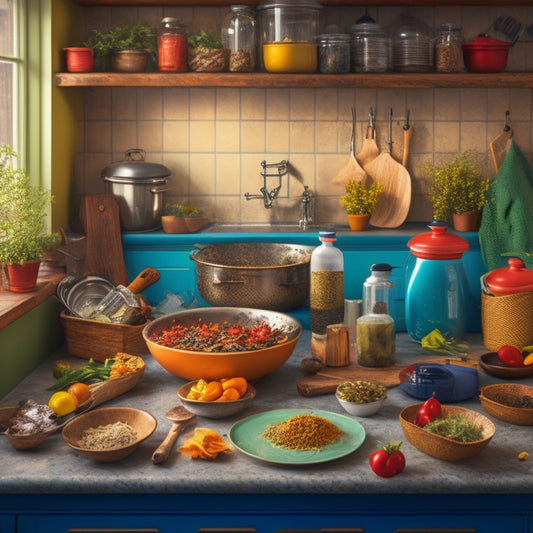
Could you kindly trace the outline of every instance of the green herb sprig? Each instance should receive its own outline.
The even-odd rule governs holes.
[[[468,345],[465,343],[457,343],[454,337],[445,337],[437,327],[420,340],[423,349],[429,352],[446,355],[466,361],[468,358]]]
[[[482,440],[483,437],[481,428],[470,423],[462,414],[458,413],[444,418],[439,418],[425,425],[423,428],[431,433],[446,437],[459,442],[467,443]]]

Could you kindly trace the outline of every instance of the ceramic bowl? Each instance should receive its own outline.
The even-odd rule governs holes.
[[[157,422],[152,415],[144,411],[132,408],[102,408],[87,412],[70,421],[63,429],[62,434],[64,441],[79,455],[99,462],[109,462],[123,459],[135,451],[139,444],[150,436],[156,430]],[[125,446],[106,449],[93,449],[85,447],[80,443],[84,432],[88,429],[115,423],[120,421],[129,425],[138,433],[135,441]]]
[[[192,387],[197,381],[187,383],[179,388],[178,395],[181,401],[186,408],[197,415],[202,417],[215,419],[228,417],[239,413],[250,407],[256,394],[256,390],[252,385],[248,384],[246,392],[239,400],[225,402],[205,401],[187,399],[187,395]]]
[[[379,385],[383,390],[383,397],[380,398],[374,401],[366,402],[362,402],[348,401],[340,397],[339,388],[345,386],[351,382],[347,382],[339,385],[336,391],[336,397],[340,405],[349,413],[356,416],[364,417],[376,414],[381,409],[386,398],[386,387],[382,384],[375,382],[363,380],[358,380],[357,382],[367,383],[371,385]]]
[[[6,407],[0,408],[0,427],[8,442],[17,450],[26,450],[38,447],[47,437],[51,435],[59,429],[59,426],[53,428],[46,431],[41,431],[37,433],[19,434],[12,434],[7,430],[8,426],[8,422],[18,409],[17,406]]]
[[[513,407],[502,402],[503,398],[508,397],[512,399],[518,399],[524,396],[528,396],[533,397],[533,386],[510,383],[508,384],[498,384],[488,385],[481,388],[479,396],[480,403],[488,414],[506,422],[519,425],[533,425],[533,408]]]
[[[186,380],[216,380],[229,376],[242,376],[249,382],[263,377],[282,366],[291,355],[302,332],[302,326],[297,320],[281,312],[246,308],[218,307],[204,307],[165,315],[149,323],[143,330],[143,336],[154,359],[167,371]],[[251,351],[231,352],[212,352],[190,351],[163,346],[152,340],[152,336],[177,325],[189,326],[198,324],[200,320],[207,324],[216,322],[249,326],[256,325],[265,319],[271,327],[287,332],[287,341],[265,348]]]
[[[415,415],[424,403],[417,403],[405,407],[400,414],[400,423],[405,436],[410,443],[424,453],[440,459],[452,461],[460,460],[474,456],[487,446],[495,433],[495,427],[492,421],[483,415],[475,411],[460,407],[452,406],[443,406],[443,416],[449,416],[460,413],[471,423],[482,428],[482,440],[464,443],[431,433],[414,423]]]
[[[533,365],[517,367],[511,367],[502,363],[498,357],[497,352],[489,352],[480,356],[479,360],[479,364],[482,369],[489,374],[504,379],[522,379],[533,375]]]

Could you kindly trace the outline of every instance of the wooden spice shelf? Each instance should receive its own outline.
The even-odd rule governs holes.
[[[475,73],[402,73],[332,75],[326,74],[212,73],[143,73],[127,74],[107,72],[94,73],[56,73],[56,83],[58,87],[228,87],[257,88],[329,88],[333,87],[346,88],[404,88],[408,89],[423,88],[533,88],[533,72]]]

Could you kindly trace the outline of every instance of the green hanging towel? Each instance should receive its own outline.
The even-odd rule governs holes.
[[[533,217],[531,213],[533,209],[533,171],[531,165],[518,146],[513,140],[498,174],[491,183],[488,194],[488,203],[484,206],[479,234],[479,238],[482,257],[488,271],[507,266],[508,256],[512,255],[521,258],[531,269],[533,265],[533,251]]]

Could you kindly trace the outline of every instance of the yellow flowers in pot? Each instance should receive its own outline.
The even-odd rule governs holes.
[[[369,187],[365,186],[362,181],[350,180],[345,184],[345,194],[340,200],[340,204],[345,208],[348,218],[348,222],[352,231],[357,231],[364,230],[368,224],[371,215],[376,208],[383,189],[382,185],[377,182],[373,182]]]

